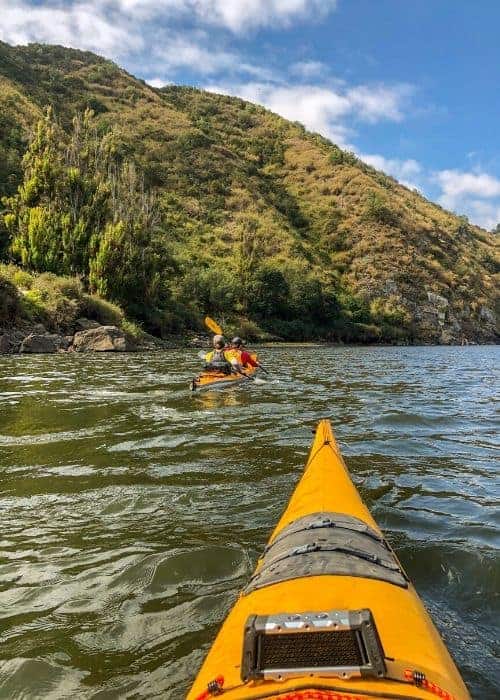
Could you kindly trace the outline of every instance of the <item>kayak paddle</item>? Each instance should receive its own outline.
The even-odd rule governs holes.
[[[206,316],[204,320],[204,322],[207,328],[217,335],[223,335],[223,331],[220,325],[214,320],[210,317]]]
[[[205,326],[216,335],[224,335],[222,327],[218,324],[215,320],[208,316],[206,316],[204,320]],[[265,374],[268,374],[268,370],[266,369],[259,363],[258,366]],[[252,377],[248,377],[248,375],[241,373],[254,381],[256,380]],[[204,359],[204,355],[203,357],[200,359]],[[202,356],[199,354],[200,358]]]

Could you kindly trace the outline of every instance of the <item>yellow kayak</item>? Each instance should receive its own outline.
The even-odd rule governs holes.
[[[311,700],[428,699],[465,700],[470,696],[440,636],[400,563],[353,485],[328,421],[324,420],[319,423],[304,473],[257,564],[256,570],[223,624],[187,696],[188,700],[207,700],[216,696],[228,700],[275,698],[281,700]]]
[[[252,378],[256,371],[256,368],[245,368],[244,375],[239,373],[225,374],[221,372],[213,371],[203,371],[190,382],[190,391],[197,392],[205,390],[224,389],[232,386],[236,386],[245,382],[252,382]]]

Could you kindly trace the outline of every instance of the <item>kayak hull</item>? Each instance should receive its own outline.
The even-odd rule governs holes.
[[[203,372],[199,375],[191,380],[190,385],[190,390],[197,393],[209,390],[223,390],[253,381],[249,378],[255,374],[255,368],[245,370],[246,377],[240,374],[225,374],[217,372]]]
[[[383,534],[361,499],[349,476],[328,421],[320,421],[305,471],[289,503],[270,538],[265,554],[259,561],[249,586],[242,593],[230,612],[210,650],[188,695],[188,700],[208,700],[207,686],[219,677],[223,679],[223,699],[228,700],[248,700],[262,698],[302,699],[313,698],[320,700],[374,697],[383,698],[426,698],[439,697],[457,700],[467,700],[470,696],[441,638],[411,583],[407,579],[398,560],[383,538]],[[359,677],[337,671],[293,672],[291,678],[283,674],[283,679],[255,678],[244,681],[242,671],[242,652],[246,626],[251,616],[299,615],[313,611],[353,611],[370,609],[383,651],[386,670],[384,677]],[[286,579],[289,574],[284,566],[281,580],[265,583],[266,573],[277,571],[275,562],[268,566],[267,561],[290,535],[297,523],[313,514],[330,514],[334,520],[347,516],[362,529],[363,523],[373,541],[378,537],[387,549],[388,565],[392,562],[402,578],[397,584],[356,573],[356,563],[350,575],[325,572],[317,576],[311,566],[301,575]],[[317,547],[318,530],[311,529],[311,542]]]

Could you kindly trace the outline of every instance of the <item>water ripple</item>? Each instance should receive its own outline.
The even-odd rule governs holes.
[[[262,386],[244,385],[235,390],[191,396],[186,385],[199,364],[193,351],[145,355],[0,357],[0,458],[2,529],[0,536],[0,615],[3,631],[0,653],[0,698],[179,698],[188,686],[219,625],[249,575],[265,541],[301,473],[316,420],[330,416],[357,486],[390,540],[433,615],[475,697],[496,698],[500,692],[500,674],[494,674],[499,614],[498,395],[497,348],[304,348],[263,348],[262,354],[273,371]]]

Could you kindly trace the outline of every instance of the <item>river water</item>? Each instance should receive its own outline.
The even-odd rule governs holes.
[[[182,699],[218,627],[245,581],[302,471],[317,419],[330,417],[355,483],[422,596],[475,698],[491,699],[500,697],[500,668],[498,653],[500,517],[498,507],[499,488],[495,446],[498,412],[498,347],[367,348],[265,347],[260,353],[272,372],[267,383],[192,397],[187,382],[199,365],[195,350],[142,355],[76,355],[0,357],[0,698],[70,698],[74,699],[153,698]]]

